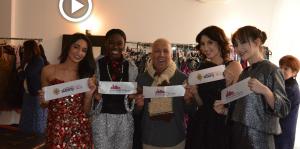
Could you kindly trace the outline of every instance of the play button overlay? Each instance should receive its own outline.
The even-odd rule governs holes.
[[[83,7],[85,6],[76,0],[71,0],[71,2],[72,14],[76,12],[82,8]]]
[[[85,20],[91,14],[92,8],[92,0],[60,0],[59,3],[59,9],[62,16],[66,19],[72,22],[79,22]]]

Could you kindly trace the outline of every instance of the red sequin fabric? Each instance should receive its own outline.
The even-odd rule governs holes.
[[[55,148],[72,149],[76,148],[77,149],[88,149],[92,148],[92,142],[91,127],[90,122],[88,118],[85,114],[83,110],[83,94],[77,94],[75,95],[69,96],[49,101],[48,112],[47,135],[47,143],[46,141],[47,148]],[[51,85],[57,84],[65,82],[60,80],[55,79],[51,81]]]

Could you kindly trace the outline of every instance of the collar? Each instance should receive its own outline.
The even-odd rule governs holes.
[[[172,60],[170,64],[160,75],[156,75],[156,72],[153,66],[152,62],[149,62],[147,65],[147,71],[150,76],[154,79],[154,81],[152,85],[155,86],[162,84],[162,82],[167,81],[165,82],[169,83],[172,76],[174,75],[177,68],[176,69],[176,65]]]

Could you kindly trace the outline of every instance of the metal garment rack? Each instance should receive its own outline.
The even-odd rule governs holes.
[[[135,44],[140,45],[151,46],[152,43],[146,42],[140,42],[128,41],[125,43]],[[189,44],[175,43],[171,43],[172,46],[189,46],[194,47],[198,44]]]
[[[175,43],[171,43],[172,48],[181,48],[192,49],[196,49],[194,48],[198,45],[196,44],[189,44]],[[136,45],[136,49],[139,49],[139,47],[151,47],[152,43],[146,42],[139,42],[127,41],[126,43],[132,44]]]
[[[44,40],[41,38],[8,38],[0,37],[0,40],[37,40],[37,41],[41,42]]]

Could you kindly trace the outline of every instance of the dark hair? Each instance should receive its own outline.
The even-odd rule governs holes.
[[[50,64],[49,61],[48,61],[46,56],[45,53],[43,46],[40,44],[39,46],[41,54],[41,58],[42,57],[44,61],[44,65],[49,65]]]
[[[21,65],[22,69],[24,67],[26,63],[30,62],[31,60],[40,56],[41,54],[39,47],[36,41],[34,40],[28,40],[23,43],[24,51],[22,60]]]
[[[300,64],[299,60],[295,57],[291,55],[287,55],[283,57],[279,60],[279,65],[282,66],[286,66],[292,69],[292,71],[296,72],[297,73],[298,73],[300,68]]]
[[[60,63],[61,63],[65,62],[67,58],[72,45],[77,41],[81,39],[87,42],[87,51],[85,57],[79,62],[78,67],[78,74],[79,78],[91,77],[94,73],[95,69],[95,63],[92,50],[92,45],[90,41],[87,36],[81,33],[76,33],[74,34],[73,34],[70,40],[70,42],[68,42],[62,50],[60,57],[59,55]]]
[[[246,26],[239,28],[232,36],[232,43],[235,48],[237,45],[237,40],[241,42],[242,43],[244,43],[256,40],[256,39],[260,39],[262,44],[264,44],[267,38],[267,36],[265,32],[260,30],[257,28],[253,26]]]
[[[208,26],[199,33],[196,38],[196,42],[199,44],[201,44],[201,37],[205,35],[206,36],[212,40],[217,42],[220,48],[221,56],[224,60],[227,59],[229,59],[230,55],[230,51],[229,42],[226,36],[224,31],[220,28],[216,26]],[[201,52],[200,51],[202,57],[206,58],[206,56]],[[199,47],[200,49],[200,46]]]
[[[120,29],[112,29],[108,31],[105,36],[105,39],[108,40],[109,38],[110,37],[115,34],[121,35],[126,43],[126,36],[124,32],[125,31],[123,31]]]

